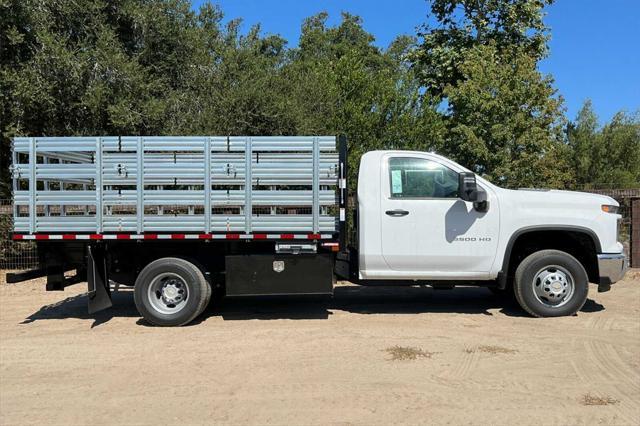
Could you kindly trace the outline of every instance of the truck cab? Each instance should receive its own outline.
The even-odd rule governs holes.
[[[358,279],[365,281],[392,281],[396,280],[470,282],[492,285],[502,289],[513,286],[519,267],[529,257],[545,251],[549,265],[535,262],[539,270],[531,272],[525,263],[520,272],[529,272],[535,298],[544,309],[532,313],[542,316],[568,312],[566,307],[588,281],[598,284],[600,291],[605,291],[622,276],[626,267],[622,244],[617,241],[618,222],[622,218],[617,213],[618,203],[610,197],[578,192],[528,189],[512,190],[500,188],[447,158],[431,153],[408,151],[372,151],[361,156],[358,183]]]

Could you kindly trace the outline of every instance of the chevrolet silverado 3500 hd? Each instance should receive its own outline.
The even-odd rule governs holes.
[[[624,275],[627,263],[618,239],[618,202],[606,196],[553,190],[504,190],[448,159],[432,153],[401,151],[372,151],[361,156],[357,188],[357,206],[351,210],[347,204],[347,139],[329,136],[261,137],[174,137],[17,137],[13,141],[14,240],[34,240],[38,246],[40,268],[6,277],[13,282],[46,275],[48,290],[62,290],[69,284],[88,280],[90,313],[111,307],[110,281],[134,287],[134,301],[141,315],[154,325],[185,325],[202,313],[212,297],[281,294],[332,294],[335,278],[363,285],[431,285],[444,288],[460,285],[484,286],[496,290],[512,290],[523,309],[537,317],[573,315],[585,304],[590,281],[604,292]],[[352,210],[354,233],[347,231],[347,216]]]

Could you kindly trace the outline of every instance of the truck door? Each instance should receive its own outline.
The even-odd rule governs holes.
[[[422,278],[473,277],[480,279],[488,277],[497,248],[499,225],[499,207],[494,192],[478,183],[487,193],[490,208],[485,212],[475,211],[473,203],[464,201],[458,197],[458,172],[427,154],[420,156],[416,154],[390,154],[383,161],[381,176],[381,240],[383,257],[390,271],[390,276]]]

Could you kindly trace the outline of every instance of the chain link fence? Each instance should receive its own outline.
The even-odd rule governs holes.
[[[0,269],[4,270],[19,271],[33,269],[38,266],[38,258],[36,244],[32,242],[16,241],[11,240],[13,210],[12,200],[8,199],[0,199]]]

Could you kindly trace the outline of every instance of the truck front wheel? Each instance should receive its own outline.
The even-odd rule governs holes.
[[[148,264],[140,273],[135,281],[134,296],[135,304],[140,314],[150,323],[160,326],[180,326],[189,323],[204,311],[211,297],[211,288],[202,271],[192,263],[180,258],[162,258]]]
[[[526,257],[519,265],[515,273],[514,288],[515,296],[522,308],[535,317],[552,317],[573,315],[579,311],[586,301],[588,293],[588,276],[582,264],[568,253],[557,250],[541,250]]]

